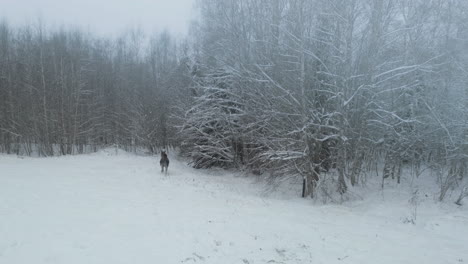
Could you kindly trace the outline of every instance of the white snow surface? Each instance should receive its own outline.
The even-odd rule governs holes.
[[[342,204],[324,205],[310,199],[297,198],[298,185],[266,195],[264,182],[238,173],[215,170],[198,170],[190,168],[185,162],[172,156],[168,175],[160,174],[159,157],[140,156],[109,149],[94,154],[47,158],[22,158],[10,155],[0,155],[0,263],[10,264],[21,263],[78,263],[82,264],[105,263],[214,263],[218,264],[289,263],[468,263],[468,212],[465,206],[456,206],[452,202],[442,203],[435,202],[433,193],[426,192],[420,185],[420,201],[414,218],[414,207],[408,202],[410,190],[390,183],[383,192],[375,190],[375,186],[362,189],[363,198]],[[404,220],[416,218],[413,224]]]

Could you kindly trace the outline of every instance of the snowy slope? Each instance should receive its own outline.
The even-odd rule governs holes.
[[[157,158],[134,155],[107,150],[96,154],[54,158],[20,158],[0,154],[0,263],[88,263],[227,263],[461,263],[468,262],[468,211],[463,207],[434,203],[432,197],[423,199],[418,209],[416,224],[404,223],[404,219],[411,215],[413,209],[408,203],[407,197],[399,198],[399,189],[392,189],[360,201],[339,205],[317,205],[310,200],[291,197],[287,199],[281,196],[264,196],[262,184],[251,179],[219,171],[194,170],[172,157],[168,177],[160,174]]]

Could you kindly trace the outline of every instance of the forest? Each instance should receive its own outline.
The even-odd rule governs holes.
[[[252,175],[268,175],[272,182],[295,178],[302,183],[302,197],[345,195],[350,187],[365,184],[370,177],[400,183],[403,173],[417,177],[429,170],[440,188],[437,199],[443,200],[450,189],[459,188],[458,204],[468,193],[468,1],[460,0],[199,0],[196,4],[197,18],[192,21],[188,35],[181,39],[166,31],[150,35],[135,27],[115,37],[105,37],[74,27],[51,27],[39,19],[34,23],[19,26],[0,19],[0,152],[28,156],[58,156],[93,152],[108,146],[117,146],[128,151],[143,149],[154,155],[165,147],[188,159],[195,168],[223,168],[244,171]]]

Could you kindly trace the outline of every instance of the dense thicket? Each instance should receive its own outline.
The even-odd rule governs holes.
[[[106,40],[72,30],[48,32],[41,26],[13,29],[5,23],[0,24],[0,149],[5,152],[29,151],[36,145],[42,155],[51,155],[55,146],[63,155],[81,151],[87,146],[118,144],[126,148],[180,146],[181,153],[190,156],[195,167],[245,168],[255,173],[268,173],[274,178],[294,177],[303,180],[303,196],[315,196],[320,189],[327,197],[330,192],[346,193],[348,186],[362,183],[370,173],[386,179],[393,178],[399,182],[403,170],[410,170],[415,177],[428,168],[437,175],[442,200],[448,189],[462,182],[468,172],[468,2],[461,0],[363,0],[199,0],[197,4],[199,17],[183,45],[177,45],[167,32],[149,40],[135,30],[116,40]]]
[[[193,105],[186,113],[183,131],[186,139],[184,147],[193,157],[195,166],[247,167],[255,171],[268,171],[275,177],[298,177],[304,179],[303,195],[313,195],[319,183],[327,193],[331,186],[340,193],[345,193],[349,184],[354,185],[363,182],[370,171],[384,178],[394,178],[399,182],[403,169],[410,169],[416,177],[428,166],[438,175],[441,186],[441,200],[449,187],[466,177],[468,146],[468,6],[467,1],[343,0],[245,0],[233,1],[199,0],[200,19],[195,29],[193,61],[197,64],[194,87],[196,94]]]

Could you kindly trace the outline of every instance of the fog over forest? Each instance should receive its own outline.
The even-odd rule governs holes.
[[[19,155],[44,157],[87,153],[114,146],[133,152],[143,149],[153,155],[166,148],[188,158],[194,168],[223,168],[241,170],[250,175],[267,175],[273,186],[282,180],[295,179],[302,183],[302,197],[347,195],[350,187],[364,185],[370,177],[400,183],[402,173],[417,177],[427,171],[440,188],[436,199],[443,200],[450,189],[460,188],[458,203],[467,195],[468,159],[468,1],[462,0],[222,0],[198,0],[193,8],[197,15],[188,26],[188,33],[182,37],[169,30],[152,33],[137,27],[122,31],[117,37],[106,35],[72,26],[51,26],[39,19],[25,25],[0,19],[0,152]]]

